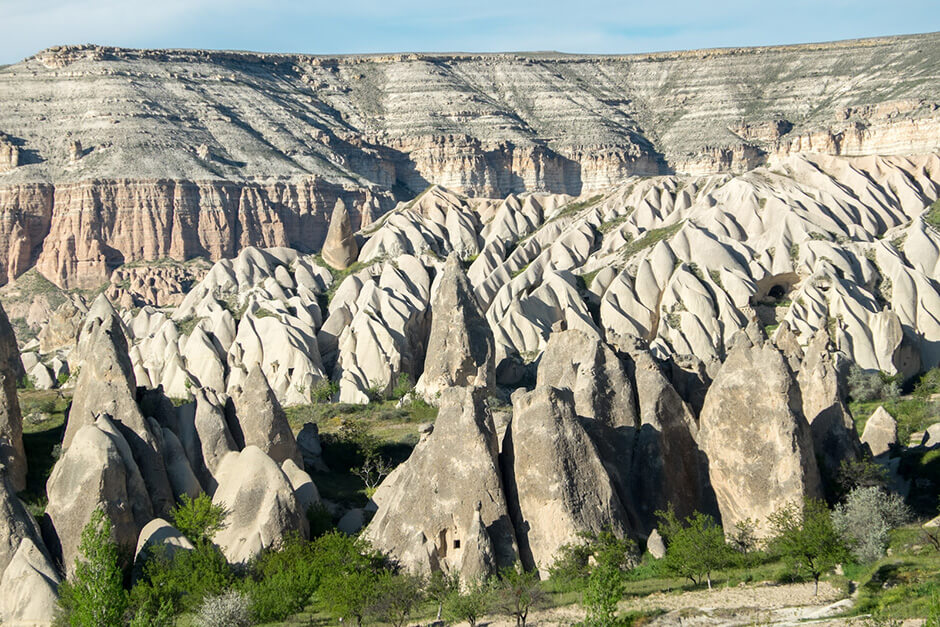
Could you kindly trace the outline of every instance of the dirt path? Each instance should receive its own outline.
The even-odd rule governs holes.
[[[834,624],[846,622],[825,620],[829,616],[843,611],[848,603],[841,592],[826,582],[821,582],[818,596],[814,596],[812,583],[790,584],[784,585],[765,583],[716,588],[712,591],[702,590],[668,593],[658,593],[622,602],[620,612],[659,610],[666,612],[648,624],[661,626],[682,625],[741,625],[770,624],[781,625],[803,623],[811,621],[817,624]],[[550,626],[573,625],[584,618],[584,611],[578,606],[569,606],[531,613],[527,624]],[[491,627],[514,627],[515,622],[504,617],[489,617],[485,623]]]

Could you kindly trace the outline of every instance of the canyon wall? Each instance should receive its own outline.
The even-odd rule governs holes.
[[[585,196],[610,189],[631,175],[739,173],[790,153],[910,155],[940,150],[940,33],[824,44],[615,56],[588,56],[551,53],[377,55],[340,57],[173,50],[131,50],[93,46],[55,47],[0,70],[0,283],[34,266],[63,288],[99,285],[116,265],[133,260],[231,256],[246,245],[286,245],[315,252],[322,241],[335,198],[342,194],[357,227],[434,183],[470,196],[500,197],[534,190]]]

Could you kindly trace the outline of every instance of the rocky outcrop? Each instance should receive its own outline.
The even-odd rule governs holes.
[[[835,477],[843,461],[852,461],[858,458],[861,452],[861,446],[854,422],[844,402],[835,359],[828,334],[820,330],[811,342],[799,369],[797,380],[801,393],[803,413],[810,425],[816,457],[826,477]]]
[[[417,384],[415,391],[433,402],[442,391],[450,387],[475,387],[492,388],[494,384],[494,348],[491,330],[481,310],[475,294],[457,255],[453,252],[446,261],[431,304],[431,327],[423,373]]]
[[[493,573],[494,569],[512,564],[517,558],[516,540],[509,514],[498,457],[499,446],[493,422],[485,402],[485,388],[448,388],[440,396],[440,410],[432,432],[420,441],[407,461],[395,469],[381,484],[372,499],[379,508],[363,534],[376,549],[395,555],[407,570],[423,573],[439,570],[459,574],[466,582]]]
[[[881,455],[890,451],[892,447],[898,443],[897,424],[894,418],[885,410],[883,406],[879,406],[867,420],[861,438],[861,443],[866,446],[873,456]]]
[[[287,420],[285,413],[267,382],[260,368],[255,367],[251,370],[240,391],[233,399],[240,433],[233,433],[236,445],[240,447],[256,446],[279,464],[291,459],[296,465],[303,465],[303,460],[294,435]]]
[[[330,225],[321,252],[324,261],[336,270],[343,270],[349,267],[356,259],[358,255],[358,247],[345,204],[342,199],[338,199],[330,217]]]
[[[545,574],[551,567],[562,545],[579,542],[581,533],[597,533],[608,530],[621,537],[627,532],[626,515],[597,450],[575,413],[574,397],[570,391],[540,386],[534,392],[514,394],[513,399],[513,418],[503,444],[510,510],[515,526],[522,563],[527,569],[536,567]]]
[[[0,464],[4,465],[0,473],[5,474],[15,491],[20,491],[26,488],[27,461],[22,438],[22,419],[17,392],[18,383],[26,376],[21,360],[13,329],[2,306],[0,306]]]
[[[173,505],[173,495],[160,446],[160,438],[142,414],[136,402],[136,383],[122,322],[102,295],[91,310],[82,330],[79,343],[83,360],[62,443],[63,450],[68,450],[77,432],[85,425],[94,423],[99,416],[108,416],[122,433],[133,454],[134,459],[139,466],[155,512],[167,513]]]
[[[230,453],[223,459],[218,471],[218,486],[213,497],[213,504],[222,506],[229,512],[226,526],[216,534],[213,540],[220,548],[229,562],[245,564],[266,548],[279,546],[290,532],[297,532],[307,536],[308,525],[305,513],[299,507],[290,481],[275,461],[256,446],[247,446],[243,451]]]
[[[13,559],[23,540],[29,539],[41,546],[42,542],[39,528],[35,521],[24,505],[17,497],[12,485],[3,473],[0,473],[0,574],[3,574]]]
[[[155,518],[141,529],[137,542],[134,557],[135,566],[140,566],[150,556],[159,552],[164,558],[171,559],[176,552],[182,550],[193,550],[193,545],[182,533],[162,518]]]
[[[709,476],[715,492],[723,526],[728,530],[745,518],[757,520],[759,535],[767,534],[767,516],[783,506],[793,503],[802,504],[804,498],[821,496],[820,478],[815,459],[811,430],[802,413],[799,391],[782,355],[769,343],[754,346],[744,338],[729,354],[709,389],[701,414],[698,442],[707,458]]]
[[[101,418],[76,430],[71,443],[56,464],[47,483],[48,504],[45,512],[51,528],[45,536],[52,540],[50,547],[60,558],[68,573],[73,573],[83,529],[96,509],[101,509],[112,524],[112,538],[125,550],[133,553],[141,529],[154,517],[149,495],[127,442],[107,417]]]
[[[31,538],[26,537],[22,539],[12,559],[0,577],[0,620],[2,624],[12,627],[22,627],[52,624],[58,610],[58,596],[57,592],[60,576],[48,556]]]

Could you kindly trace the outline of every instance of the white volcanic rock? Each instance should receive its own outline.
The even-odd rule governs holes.
[[[228,509],[227,524],[213,539],[230,563],[246,563],[266,548],[279,546],[290,532],[298,532],[305,536],[309,533],[307,520],[296,499],[292,485],[277,463],[256,446],[247,446],[243,451],[230,453],[222,460],[217,474],[218,486],[213,497],[213,503]]]
[[[148,553],[152,554],[162,550],[164,558],[171,559],[176,552],[182,550],[194,550],[193,545],[180,531],[166,521],[160,518],[155,518],[142,529],[139,535],[134,556],[135,566],[146,558]]]
[[[866,422],[861,438],[861,442],[868,447],[872,455],[877,456],[890,451],[891,446],[898,443],[897,424],[894,418],[885,410],[883,406],[879,406],[872,414]]]
[[[457,573],[467,582],[491,574],[498,568],[512,564],[518,558],[515,536],[510,518],[498,458],[499,445],[491,414],[485,404],[486,390],[482,388],[448,388],[440,396],[440,411],[432,431],[418,443],[408,460],[396,468],[381,484],[372,499],[379,508],[363,534],[376,549],[392,553],[407,570],[426,574],[434,570]]]
[[[0,577],[0,621],[3,625],[13,627],[30,627],[53,624],[58,608],[58,587],[60,576],[49,557],[31,538],[24,536],[11,560]]]
[[[700,418],[700,429],[697,440],[708,459],[708,471],[720,511],[723,526],[730,528],[745,518],[758,520],[758,534],[767,534],[767,516],[791,502],[802,503],[805,497],[819,497],[821,488],[810,427],[803,416],[798,388],[782,356],[769,342],[762,345],[753,345],[745,338],[731,352],[708,391]]]
[[[332,267],[341,270],[345,269],[356,260],[358,253],[358,247],[353,232],[348,212],[342,199],[338,199],[330,216],[330,225],[321,252],[324,261]]]
[[[19,382],[25,375],[14,333],[3,307],[0,305],[0,460],[11,484],[15,490],[20,491],[26,488],[27,462],[22,437],[22,417],[16,390]]]

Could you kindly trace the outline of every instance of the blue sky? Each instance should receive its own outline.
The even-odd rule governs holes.
[[[84,43],[153,48],[205,48],[325,54],[412,51],[514,51],[553,50],[590,53],[624,53],[725,46],[767,45],[934,31],[940,30],[939,0],[802,0],[774,2],[763,0],[712,2],[706,0],[648,1],[582,0],[526,2],[515,0],[481,0],[454,2],[426,0],[333,0],[329,2],[285,0],[0,0],[0,63],[13,63],[51,45]]]

